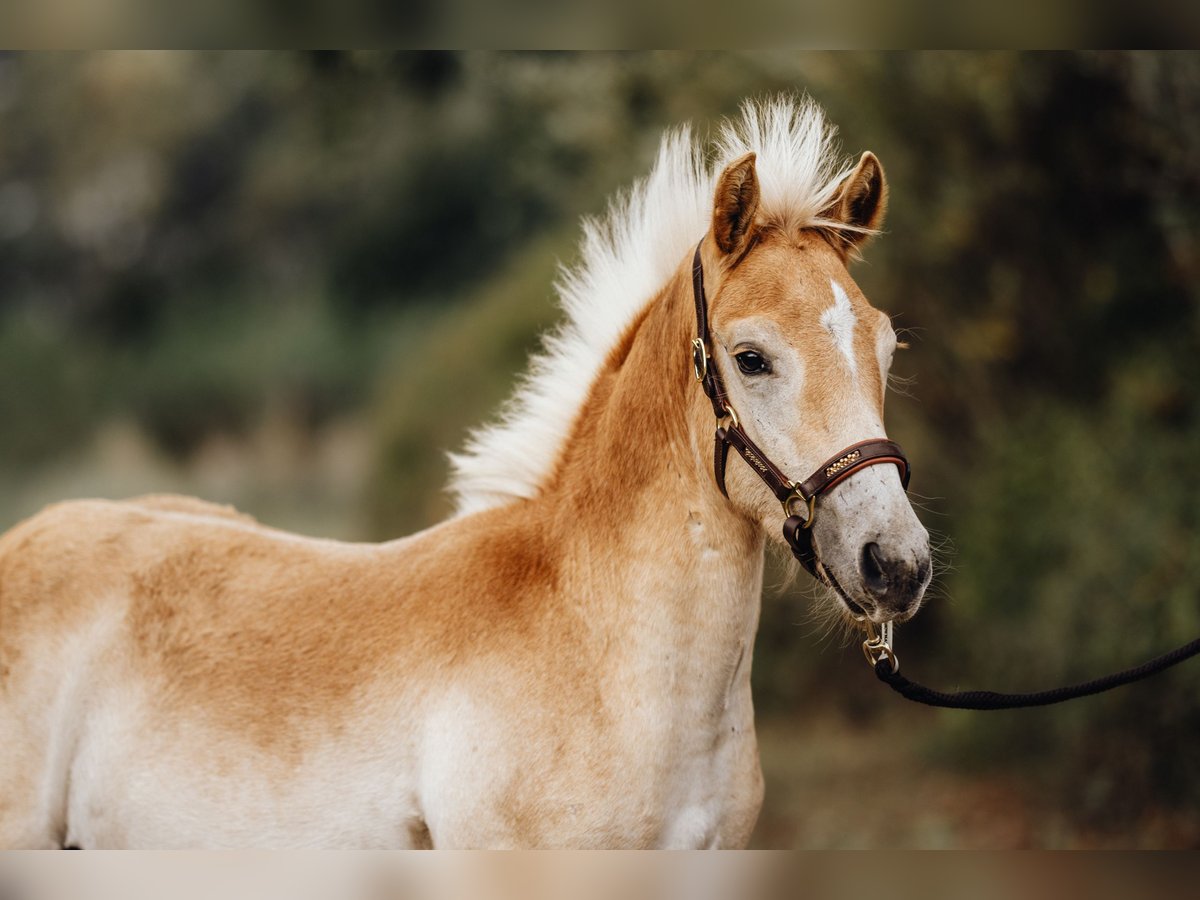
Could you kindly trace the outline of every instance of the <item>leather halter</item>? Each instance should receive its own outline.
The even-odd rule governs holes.
[[[812,540],[812,526],[816,519],[816,500],[861,468],[882,463],[892,463],[899,469],[902,484],[907,490],[910,474],[909,462],[899,445],[887,439],[873,439],[859,442],[843,449],[825,462],[808,478],[799,483],[792,481],[769,458],[747,434],[728,399],[721,377],[710,350],[710,339],[700,242],[695,249],[692,273],[697,322],[697,336],[692,342],[694,374],[711,403],[718,422],[714,442],[714,475],[719,488],[726,497],[725,470],[729,448],[734,448],[782,504],[786,518],[783,527],[784,537],[796,558],[811,575],[825,581],[830,580],[818,572],[819,563]],[[807,512],[803,518],[795,511],[801,508]]]

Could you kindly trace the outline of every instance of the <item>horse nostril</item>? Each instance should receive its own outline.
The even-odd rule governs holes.
[[[861,568],[865,585],[872,593],[882,593],[886,591],[889,585],[889,580],[885,570],[885,565],[880,546],[874,542],[870,542],[863,546],[861,557]]]

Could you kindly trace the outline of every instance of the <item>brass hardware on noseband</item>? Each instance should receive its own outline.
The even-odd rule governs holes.
[[[732,406],[728,404],[725,404],[724,409],[726,414],[730,419],[732,427],[741,429],[740,422],[736,412]]]
[[[837,460],[836,462],[824,469],[826,476],[833,476],[861,458],[861,451],[856,449]]]
[[[811,529],[815,520],[817,495],[815,494],[806,498],[794,482],[791,483],[792,491],[782,502],[783,511],[786,517],[799,514],[792,509],[794,504],[803,504],[806,509],[806,514],[803,529]]]

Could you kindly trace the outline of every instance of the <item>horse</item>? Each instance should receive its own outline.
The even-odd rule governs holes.
[[[497,422],[477,430],[451,461],[455,513],[427,530],[385,543],[343,543],[278,531],[230,508],[178,495],[71,501],[48,507],[0,536],[0,845],[7,847],[705,848],[747,845],[765,792],[754,729],[750,676],[768,541],[780,544],[780,511],[761,464],[801,475],[845,447],[881,439],[888,372],[898,340],[889,316],[868,303],[847,268],[885,218],[888,183],[873,153],[845,162],[820,107],[791,95],[750,103],[705,147],[685,127],[665,134],[650,174],[612,204],[606,218],[585,221],[579,261],[557,285],[565,313]],[[929,537],[909,505],[899,464],[857,467],[798,516],[810,540],[823,604],[849,622],[903,621],[916,613],[930,579]],[[763,459],[736,448],[745,465],[713,458],[714,408],[727,436],[734,423]],[[700,364],[720,381],[721,406],[696,384]],[[697,335],[696,312],[703,304],[705,334]]]

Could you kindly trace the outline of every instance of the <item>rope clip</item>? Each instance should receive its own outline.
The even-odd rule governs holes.
[[[863,618],[862,623],[867,636],[862,645],[863,652],[870,667],[874,670],[877,664],[884,659],[888,661],[893,674],[899,671],[900,665],[899,659],[893,648],[893,622],[889,620],[880,624],[878,632],[873,622],[868,619]]]

